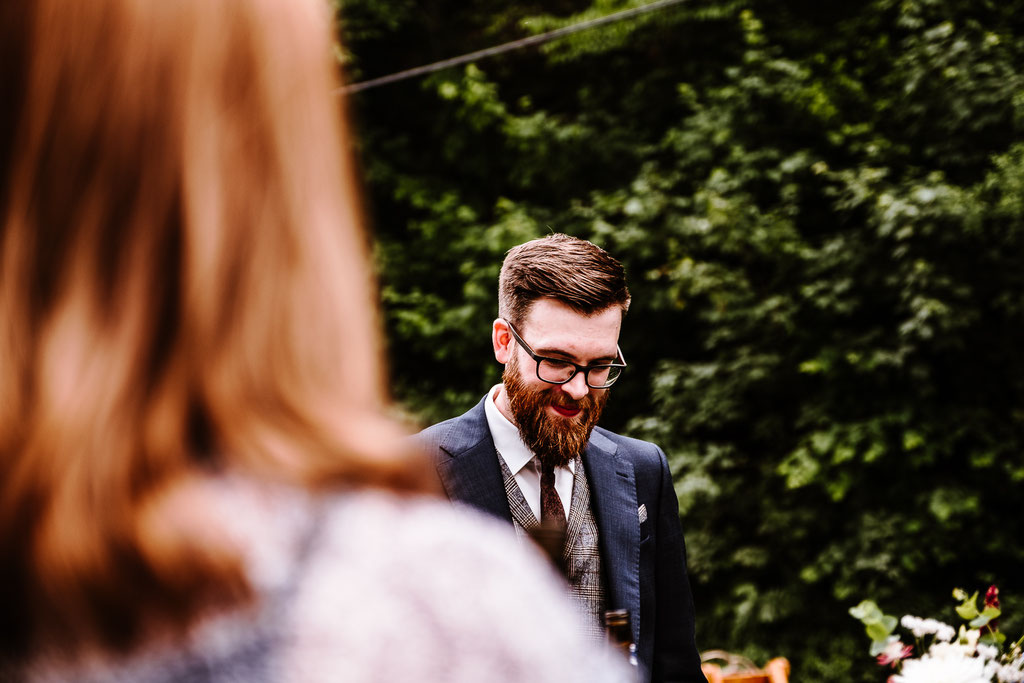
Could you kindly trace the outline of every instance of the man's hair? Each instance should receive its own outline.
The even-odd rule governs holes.
[[[624,314],[629,308],[630,297],[622,264],[601,248],[588,241],[563,234],[552,234],[517,246],[508,251],[499,275],[499,316],[517,327],[522,325],[533,303],[540,299],[551,298],[584,315],[592,315],[617,304]]]

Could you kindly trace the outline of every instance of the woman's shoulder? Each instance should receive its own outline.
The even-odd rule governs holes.
[[[63,662],[41,656],[19,677],[34,681],[142,681],[161,683],[172,680],[333,681],[339,678],[356,683],[408,680],[453,683],[486,680],[499,683],[610,682],[624,679],[605,651],[586,639],[557,576],[540,553],[518,541],[510,527],[437,499],[366,490],[317,494],[284,486],[231,477],[213,481],[196,497],[209,517],[210,533],[239,550],[258,599],[253,604],[202,619],[183,642],[152,643],[124,658]]]
[[[324,539],[353,550],[364,550],[360,554],[365,560],[384,563],[403,562],[420,553],[430,555],[442,572],[454,570],[461,565],[455,560],[462,559],[470,563],[490,563],[511,554],[518,556],[524,551],[518,545],[512,528],[463,506],[454,506],[448,501],[421,495],[398,495],[370,489],[336,494],[323,501]],[[434,556],[436,552],[442,549],[455,555]],[[526,550],[525,555],[532,555],[532,550]],[[518,557],[506,558],[514,562]]]
[[[340,495],[325,502],[321,525],[294,604],[292,633],[298,634],[287,670],[301,671],[301,680],[329,679],[327,672],[344,670],[351,681],[419,680],[424,681],[615,681],[615,667],[599,667],[606,653],[586,639],[557,576],[538,551],[520,544],[510,526],[440,500],[367,491]]]

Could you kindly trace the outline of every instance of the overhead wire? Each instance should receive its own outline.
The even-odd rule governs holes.
[[[338,92],[348,94],[355,93],[416,77],[527,47],[543,44],[570,34],[626,19],[681,3],[687,0],[657,0],[648,4],[620,11],[553,30],[502,44],[379,77],[343,86]]]

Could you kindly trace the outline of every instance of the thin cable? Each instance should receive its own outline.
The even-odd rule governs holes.
[[[337,92],[349,94],[435,72],[440,70],[527,47],[542,44],[569,34],[625,19],[680,3],[686,0],[657,0],[649,4],[621,11],[536,35],[447,59],[342,87]]]

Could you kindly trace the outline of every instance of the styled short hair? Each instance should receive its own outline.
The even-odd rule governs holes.
[[[521,244],[509,250],[501,268],[499,279],[499,316],[518,327],[522,326],[533,303],[540,299],[551,298],[584,315],[592,315],[613,306],[619,306],[624,314],[629,309],[630,297],[622,264],[601,248],[588,241],[560,233],[556,233]]]

